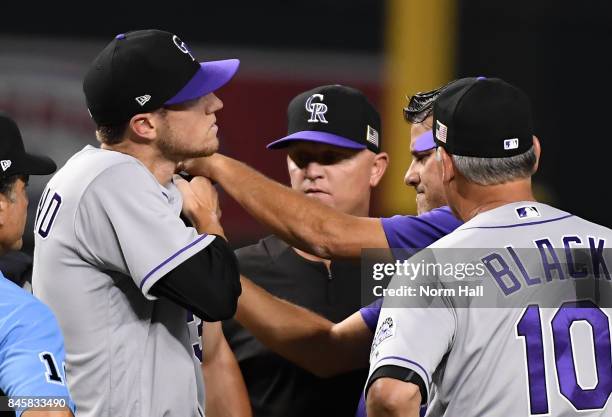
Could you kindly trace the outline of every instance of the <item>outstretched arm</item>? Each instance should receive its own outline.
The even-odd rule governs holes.
[[[249,399],[243,378],[234,355],[230,349],[221,330],[221,322],[214,323],[204,323],[203,332],[203,356],[202,369],[204,376],[206,391],[206,415],[210,417],[252,417]]]
[[[372,340],[372,334],[359,312],[336,324],[306,309],[275,297],[246,278],[241,276],[241,282],[243,291],[239,301],[236,319],[259,340],[267,347],[301,367],[320,377],[328,377],[352,370],[367,367],[369,352]]]
[[[359,258],[362,248],[388,248],[388,243],[380,219],[352,216],[335,210],[288,187],[282,185],[266,177],[243,163],[219,154],[215,154],[209,157],[190,160],[184,164],[184,169],[193,175],[203,175],[217,182],[241,205],[256,219],[271,229],[274,233],[293,246],[324,258]]]

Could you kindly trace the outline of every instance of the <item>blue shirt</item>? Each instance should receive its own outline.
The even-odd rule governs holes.
[[[10,397],[64,397],[67,406],[75,413],[75,406],[70,396],[66,383],[64,367],[65,353],[62,335],[56,320],[49,308],[33,296],[8,280],[0,273],[0,391]],[[15,410],[18,417],[26,410]]]

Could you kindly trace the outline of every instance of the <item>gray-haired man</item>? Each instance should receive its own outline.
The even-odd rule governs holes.
[[[434,126],[438,160],[449,206],[465,223],[411,260],[415,263],[434,260],[440,265],[472,264],[483,267],[484,274],[476,282],[482,285],[482,296],[474,292],[466,299],[447,291],[439,297],[385,297],[372,347],[370,373],[366,390],[369,417],[394,416],[417,416],[421,403],[428,403],[427,416],[547,415],[556,417],[581,415],[590,417],[610,415],[609,399],[612,388],[610,329],[610,257],[606,250],[612,240],[611,230],[535,201],[531,187],[531,177],[538,167],[541,145],[533,133],[529,100],[522,91],[501,80],[480,77],[459,80],[443,91],[434,104]],[[455,276],[438,273],[434,278],[421,273],[415,281],[433,285],[436,290],[457,290]],[[579,283],[599,288],[600,294],[577,291]],[[405,277],[395,276],[389,287],[394,290],[405,283]],[[576,253],[584,255],[579,264],[571,257]]]

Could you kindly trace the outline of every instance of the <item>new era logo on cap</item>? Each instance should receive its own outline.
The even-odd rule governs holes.
[[[504,140],[504,149],[507,150],[517,149],[519,146],[519,139],[517,138],[511,138],[513,139],[508,139]]]
[[[541,217],[541,216],[538,210],[535,206],[522,206],[524,207],[520,207],[516,208],[516,212],[519,219],[534,218]]]
[[[55,163],[49,158],[45,156],[37,156],[26,152],[24,146],[21,134],[16,122],[10,117],[0,111],[0,179],[15,175],[48,175],[55,171],[56,167]]]
[[[149,95],[143,95],[135,98],[136,101],[142,106],[144,106],[151,98],[151,96]]]
[[[239,60],[229,60],[198,62],[186,44],[177,36],[169,32],[153,29],[126,32],[118,35],[95,57],[82,83],[89,111],[98,126],[108,126],[126,122],[135,114],[154,111],[166,105],[179,104],[202,97],[226,84],[234,76],[239,64]]]
[[[442,123],[438,120],[436,122],[436,138],[440,141],[446,143],[447,139],[447,130],[448,132],[447,126]]]

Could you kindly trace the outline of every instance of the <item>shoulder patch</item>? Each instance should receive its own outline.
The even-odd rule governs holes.
[[[374,337],[371,349],[373,353],[379,347],[382,342],[391,338],[395,335],[396,329],[396,324],[393,317],[389,316],[384,319],[382,323],[379,327]]]

